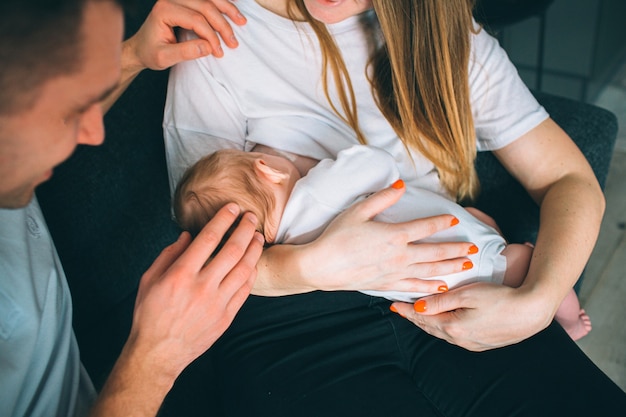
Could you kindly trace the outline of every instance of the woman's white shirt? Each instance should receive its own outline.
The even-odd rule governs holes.
[[[358,143],[354,132],[333,110],[324,94],[321,78],[321,54],[316,36],[308,25],[283,18],[263,8],[253,0],[241,0],[236,4],[249,21],[243,26],[232,25],[240,45],[235,49],[226,49],[222,58],[207,57],[179,64],[171,70],[164,119],[165,144],[172,192],[185,169],[203,156],[222,148],[250,149],[257,143],[318,159],[335,158],[339,151]],[[472,109],[477,135],[477,148],[482,151],[502,148],[536,126],[548,117],[519,77],[516,70],[494,38],[482,30],[472,36],[472,53],[469,66],[469,77]],[[375,14],[370,11],[328,26],[343,54],[355,93],[360,126],[370,145],[382,148],[395,158],[402,178],[407,184],[444,194],[433,164],[415,151],[409,156],[398,137],[376,105],[366,71],[372,44],[377,39],[369,35],[378,28]],[[341,109],[331,76],[329,90],[336,108]],[[186,32],[182,36],[187,39],[196,35]]]

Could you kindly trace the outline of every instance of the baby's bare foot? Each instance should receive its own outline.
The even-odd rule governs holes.
[[[590,317],[586,313],[584,309],[581,309],[577,320],[567,323],[562,323],[563,327],[573,340],[578,340],[587,335],[591,331],[592,327]]]

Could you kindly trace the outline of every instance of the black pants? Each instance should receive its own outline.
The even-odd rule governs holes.
[[[594,416],[615,415],[616,410],[626,410],[626,395],[584,355],[558,324],[519,344],[482,353],[473,353],[432,337],[388,309],[389,301],[352,292],[316,293],[276,298],[250,297],[231,327],[211,350],[223,411],[226,416],[463,416]]]

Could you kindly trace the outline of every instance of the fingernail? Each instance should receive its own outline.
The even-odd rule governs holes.
[[[438,287],[438,291],[441,292],[447,292],[448,290],[448,286],[446,285],[442,285]]]
[[[238,215],[240,211],[240,209],[238,205],[236,204],[230,204],[227,206],[227,210],[231,212],[233,214]]]
[[[414,303],[414,310],[419,313],[421,313],[426,312],[427,308],[426,303],[427,302],[423,300],[419,300]]]
[[[478,253],[479,250],[477,246],[475,245],[471,245],[468,250],[468,254],[474,254]]]
[[[223,50],[219,44],[216,48],[215,55],[218,56],[223,56]]]
[[[395,189],[400,189],[404,188],[404,181],[400,179],[399,179],[390,186]]]
[[[234,35],[230,37],[231,42],[235,44],[236,45],[238,45],[238,41],[236,37]]]
[[[254,213],[248,212],[245,215],[245,216],[247,220],[255,225],[256,225],[258,221],[257,217]]]
[[[262,244],[266,243],[265,242],[264,236],[260,233],[259,232],[255,232],[254,237],[256,239]]]
[[[395,306],[392,305],[389,307],[391,311],[399,315],[404,318],[406,318],[406,316],[399,312]]]
[[[208,55],[210,51],[209,50],[204,44],[198,44],[197,48],[198,50],[198,55],[203,57]]]
[[[458,223],[459,225],[459,219],[455,217],[451,220],[451,221],[450,225],[453,226],[457,225]]]
[[[473,263],[471,261],[467,261],[463,263],[462,269],[465,271],[473,268]]]

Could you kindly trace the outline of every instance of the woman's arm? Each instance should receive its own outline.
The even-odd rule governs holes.
[[[103,112],[108,110],[143,69],[163,70],[183,61],[193,59],[212,54],[220,58],[223,54],[218,34],[227,46],[233,48],[238,44],[231,27],[224,15],[228,16],[235,24],[245,24],[246,20],[233,3],[227,0],[160,0],[155,5],[138,32],[122,44],[122,71],[118,87],[102,102]],[[198,35],[199,39],[178,43],[174,30],[177,26],[192,30]]]
[[[308,245],[277,245],[265,250],[258,265],[258,275],[252,292],[257,295],[276,296],[322,290],[388,290],[438,293],[442,282],[417,279],[462,271],[471,243],[412,243],[452,226],[453,216],[445,215],[394,224],[383,223],[371,220],[378,214],[398,201],[405,191],[404,185],[396,185],[383,190],[356,204],[336,218],[318,239]]]
[[[505,167],[525,188],[540,206],[540,227],[528,274],[522,286],[516,289],[488,284],[475,284],[453,290],[448,293],[425,298],[415,306],[420,312],[416,313],[413,305],[395,304],[397,310],[427,332],[468,349],[480,351],[516,343],[533,335],[545,328],[552,320],[555,312],[565,295],[572,287],[582,272],[596,241],[605,205],[603,194],[590,166],[580,151],[563,130],[552,120],[548,119],[517,140],[495,153]]]

